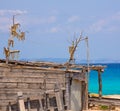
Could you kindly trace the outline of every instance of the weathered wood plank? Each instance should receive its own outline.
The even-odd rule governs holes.
[[[16,103],[16,100],[12,99],[2,100],[0,98],[0,106],[6,106],[10,103],[8,102],[15,103]]]
[[[17,67],[10,67],[6,66],[8,67],[0,67],[0,72],[17,72],[18,70],[22,72],[27,72],[31,73],[32,72],[37,72],[35,73],[39,72],[43,73],[41,72],[45,73],[43,72],[52,73],[52,72],[55,73],[53,72],[58,73],[64,74],[65,73],[64,70],[60,70],[52,68],[45,68],[35,67],[37,68],[31,67],[27,67],[23,66],[19,67],[15,66]],[[38,70],[37,71],[37,69],[38,69]]]
[[[19,111],[25,111],[25,108],[23,95],[21,92],[18,92],[18,99]]]
[[[91,97],[93,98],[89,98],[89,103],[101,105],[109,105],[120,106],[120,99],[110,98],[100,98],[102,99],[97,98],[93,97],[95,98]]]
[[[44,90],[42,89],[36,89],[32,88],[34,89],[27,88],[29,89],[23,88],[11,88],[13,89],[9,88],[4,88],[3,90],[3,87],[0,91],[0,94],[7,94],[5,95],[10,94],[18,94],[16,93],[22,91],[23,93],[23,94],[27,95],[25,94],[32,95],[33,94],[34,95],[43,94],[44,92]],[[46,89],[46,93],[50,93],[50,95],[53,91],[54,93],[54,89]],[[65,90],[64,86],[63,88],[62,86],[62,90]]]
[[[12,100],[12,99],[16,100],[17,98],[17,91],[16,94],[12,95],[14,94],[0,94],[0,100]]]
[[[16,88],[17,87],[17,83],[0,83],[0,89],[5,88]]]
[[[43,83],[44,82],[44,78],[40,78],[36,77],[32,78],[34,77],[29,78],[31,77],[25,77],[27,78],[21,77],[20,78],[14,77],[15,78],[11,77],[0,77],[0,82],[3,83]],[[48,83],[53,84],[51,83],[55,84],[57,80],[58,81],[61,83],[64,83],[64,79],[62,78],[55,78],[57,79],[53,78],[48,78],[46,79],[46,83]]]
[[[62,91],[60,89],[56,89],[55,93],[56,99],[58,110],[59,111],[63,111],[64,109],[63,98]]]
[[[35,62],[21,61],[9,61],[9,64],[7,65],[4,63],[7,61],[3,60],[0,59],[0,64],[2,64],[1,68],[3,65],[4,67],[11,66],[17,66],[15,65],[25,66],[40,67],[47,67],[60,68],[58,69],[62,68],[66,68],[67,66],[67,64],[61,64],[50,62],[41,62],[33,61]],[[87,71],[88,67],[87,66],[81,65],[71,64],[70,63],[69,68],[81,68],[79,69],[84,68],[86,68]],[[100,70],[98,69],[102,70],[107,66],[99,66],[91,65],[93,66],[89,66],[89,69],[92,70]]]
[[[7,77],[5,76],[10,77],[34,77],[32,78],[37,77],[43,77],[47,76],[47,78],[58,78],[61,77],[59,78],[63,77],[64,79],[64,75],[62,75],[59,73],[55,73],[55,72],[50,74],[46,73],[36,72],[38,73],[33,72],[29,73],[30,72],[20,72],[19,70],[16,72],[11,72],[7,73],[9,72],[0,73],[0,77]]]
[[[37,90],[33,89],[29,89],[31,88],[26,89],[22,88],[11,88],[13,89],[9,88],[5,88],[0,90],[0,94],[4,94],[5,93],[6,94],[16,92],[14,93],[22,91],[24,93],[37,93],[35,94],[40,93],[42,92],[42,89],[35,89]]]
[[[3,67],[8,68],[10,68],[10,70],[14,69],[18,69],[25,70],[23,69],[32,70],[38,70],[45,71],[54,72],[52,71],[56,72],[60,72],[61,74],[65,74],[66,73],[66,69],[62,68],[62,69],[57,68],[53,68],[41,67],[36,67],[24,66],[15,65],[17,66],[8,65],[10,66],[6,65],[0,64],[0,68],[1,67],[5,68]],[[72,73],[78,73],[81,71],[77,70],[70,69],[68,70],[67,71],[67,72]]]

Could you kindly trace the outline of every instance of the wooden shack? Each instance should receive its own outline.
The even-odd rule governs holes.
[[[4,48],[5,60],[1,59],[0,60],[0,111],[26,111],[24,110],[31,111],[66,111],[64,110],[70,111],[68,110],[75,111],[80,111],[88,109],[89,100],[88,97],[88,82],[89,72],[90,70],[94,70],[98,71],[98,75],[99,79],[98,78],[99,86],[99,98],[103,97],[102,96],[102,90],[101,73],[105,67],[101,66],[89,66],[89,56],[88,37],[82,37],[82,32],[78,39],[73,40],[71,46],[69,47],[69,51],[70,57],[67,63],[63,64],[54,63],[50,62],[40,62],[16,61],[15,56],[19,54],[20,50],[12,50],[14,46],[14,39],[16,38],[21,41],[25,40],[25,32],[21,31],[19,25],[20,27],[20,24],[15,22],[15,16],[17,15],[13,15],[13,23],[11,27],[10,28],[10,36],[8,40],[8,46]],[[87,61],[88,61],[87,66],[79,65],[74,64],[75,58],[74,59],[74,54],[78,45],[80,41],[82,41],[84,40],[86,41]]]
[[[60,64],[49,62],[40,62],[10,61],[7,65],[5,60],[0,60],[0,111],[16,111],[19,107],[14,105],[17,104],[18,100],[18,96],[17,94],[21,92],[23,93],[23,98],[25,102],[25,108],[28,109],[36,109],[36,111],[43,111],[41,110],[50,111],[61,111],[68,110],[77,111],[81,111],[88,108],[88,92],[87,75],[88,69],[86,66],[74,65],[70,65],[68,70],[66,70],[66,64]],[[99,67],[99,69],[103,69],[103,67]],[[94,70],[94,67],[90,68]]]

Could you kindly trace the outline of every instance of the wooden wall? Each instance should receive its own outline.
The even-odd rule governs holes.
[[[46,90],[53,90],[55,86],[56,83],[59,83],[62,89],[63,88],[65,87],[65,72],[56,69],[56,70],[47,69],[47,70],[43,68],[44,69],[37,67],[34,68],[29,66],[24,66],[10,65],[0,64],[0,111],[5,111],[7,106],[9,102],[14,103],[16,100],[17,102],[17,92],[23,92],[24,98],[30,97],[32,98],[36,98],[40,97],[41,93],[45,92],[44,91],[43,89],[46,87]],[[46,85],[45,84],[46,82]]]

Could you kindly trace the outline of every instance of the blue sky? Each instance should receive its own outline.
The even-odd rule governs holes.
[[[0,36],[1,40],[0,45],[0,58],[4,58],[3,49],[4,46],[7,46],[7,41],[10,35],[9,30],[12,23],[12,16],[16,14],[20,14],[14,19],[21,24],[21,29],[27,32],[25,41],[19,41],[15,38],[15,44],[14,49],[17,49],[21,51],[20,54],[19,59],[26,58],[31,59],[48,58],[52,57],[53,58],[69,58],[68,47],[75,36],[76,37],[79,37],[82,30],[84,37],[88,36],[89,40],[90,58],[92,60],[104,59],[109,60],[120,60],[120,4],[120,0],[83,0],[45,0],[10,0],[12,1],[4,0],[0,0]],[[86,59],[86,46],[83,40],[79,45],[76,52],[75,57],[77,59]]]

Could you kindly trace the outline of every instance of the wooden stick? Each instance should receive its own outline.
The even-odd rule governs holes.
[[[68,73],[67,72],[65,76],[67,77],[65,77],[66,81],[66,98],[65,99],[67,107],[67,110],[70,110],[71,108],[71,98],[70,100],[71,96],[71,92],[70,81],[70,74]]]
[[[31,108],[30,103],[30,98],[27,98],[27,99],[28,111],[30,111]]]
[[[11,102],[9,102],[8,109],[9,111],[13,111],[11,109]]]
[[[101,73],[99,69],[98,72],[98,77],[99,89],[99,99],[101,99],[102,95],[102,84]]]
[[[23,96],[22,92],[18,92],[18,99],[19,111],[25,111],[25,107],[24,103]]]
[[[40,107],[40,111],[45,111],[43,110],[44,108],[41,100],[41,96],[39,99]]]
[[[59,85],[57,84],[55,84],[55,94],[57,103],[58,111],[64,111],[63,98],[62,100],[63,96],[62,98],[62,93]]]

